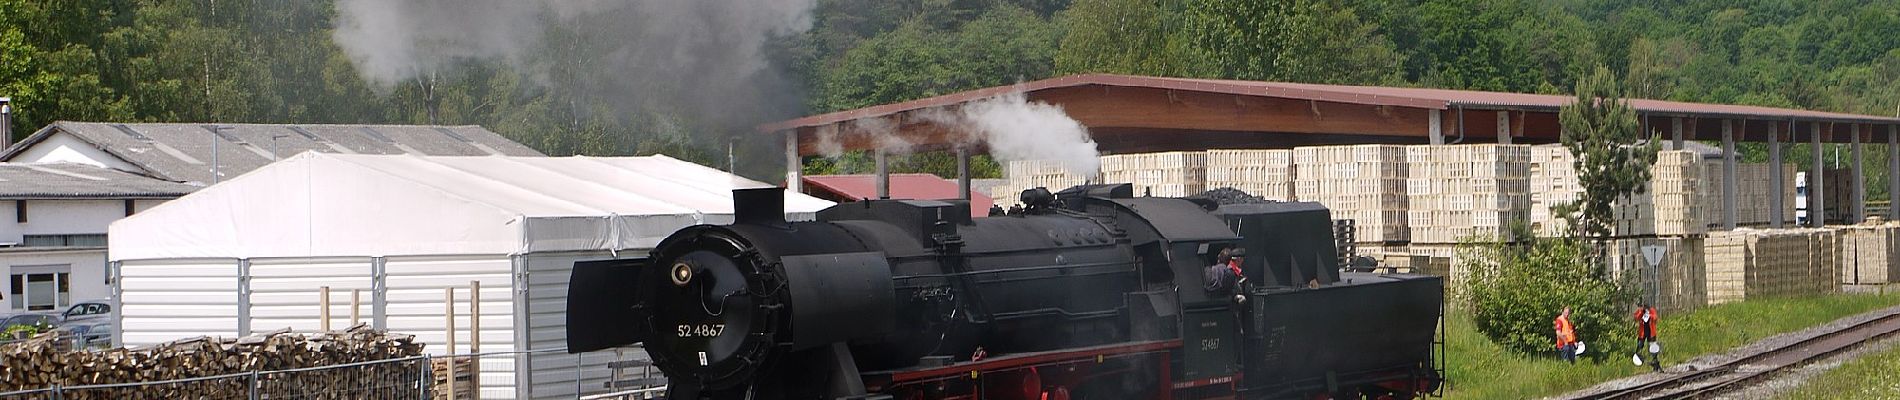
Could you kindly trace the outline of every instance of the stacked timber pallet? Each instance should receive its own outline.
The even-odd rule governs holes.
[[[283,370],[404,358],[421,355],[423,344],[415,342],[412,336],[391,334],[359,325],[351,329],[306,335],[281,331],[232,339],[202,337],[137,349],[114,349],[102,351],[70,351],[62,349],[57,334],[46,334],[24,341],[0,346],[0,392],[45,388],[53,385],[70,386],[162,381],[262,371]],[[383,363],[344,368],[258,375],[258,395],[270,398],[322,398],[375,397],[414,394],[418,389],[419,366],[406,363]],[[222,379],[169,384],[136,385],[109,389],[68,390],[63,399],[247,398],[251,389],[249,379]],[[373,388],[392,388],[390,393],[367,393]]]
[[[1359,242],[1396,242],[1409,240],[1409,230],[1406,225],[1407,198],[1406,191],[1407,169],[1404,146],[1388,145],[1355,145],[1351,146],[1302,147],[1293,150],[1295,181],[1295,194],[1300,200],[1319,202],[1331,210],[1333,219],[1353,219],[1357,227],[1356,238]]]
[[[1005,208],[1020,205],[1020,193],[1025,190],[1040,187],[1055,192],[1086,183],[1091,176],[1072,172],[1061,162],[1040,160],[1018,160],[1008,162],[1005,171],[1006,183],[993,187],[989,193],[996,205]]]
[[[1469,145],[1433,145],[1409,146],[1405,148],[1408,178],[1406,182],[1408,239],[1413,243],[1442,244],[1458,243],[1461,239],[1474,238],[1489,241],[1514,241],[1508,226],[1515,221],[1528,220],[1530,208],[1531,147],[1524,145],[1473,144]]]
[[[1135,196],[1172,197],[1184,197],[1199,194],[1206,190],[1208,153],[1197,151],[1125,154],[1100,157],[1102,177],[1106,183],[1132,183]]]
[[[1225,187],[1233,188],[1264,199],[1283,201],[1296,201],[1293,184],[1294,175],[1291,150],[1208,150],[1206,156],[1206,188],[1210,190]]]
[[[1764,225],[1770,223],[1774,212],[1768,199],[1773,192],[1773,178],[1771,165],[1763,163],[1737,163],[1736,168],[1736,222],[1738,226]],[[1721,162],[1704,162],[1702,196],[1712,206],[1703,208],[1703,215],[1707,226],[1718,227],[1724,223],[1722,211],[1724,172]],[[1780,211],[1784,221],[1793,221],[1794,200],[1794,165],[1783,164],[1783,191],[1780,195],[1784,206]]]
[[[1651,205],[1654,209],[1653,222],[1654,234],[1675,236],[1703,234],[1707,232],[1707,225],[1703,218],[1706,198],[1701,191],[1703,169],[1700,155],[1692,151],[1660,151],[1656,163],[1650,168],[1651,178],[1649,188]]]
[[[1839,227],[1835,227],[1841,234],[1841,283],[1847,285],[1880,285],[1889,283],[1900,276],[1900,248],[1900,224],[1881,222],[1876,220],[1861,224]]]
[[[1737,230],[1711,232],[1705,242],[1706,280],[1709,304],[1718,304],[1750,298],[1827,293],[1838,291],[1840,239],[1836,231],[1825,229],[1762,229],[1742,228]]]
[[[1551,210],[1552,206],[1567,204],[1581,199],[1583,191],[1578,182],[1574,169],[1575,157],[1561,145],[1549,144],[1532,146],[1530,193],[1531,202],[1530,221],[1535,232],[1541,236],[1552,237],[1567,234],[1568,227],[1565,219]]]

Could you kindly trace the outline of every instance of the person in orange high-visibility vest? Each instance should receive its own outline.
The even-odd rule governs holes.
[[[1577,337],[1573,326],[1570,320],[1571,311],[1570,307],[1566,306],[1558,317],[1554,320],[1554,327],[1556,338],[1556,346],[1559,352],[1561,358],[1573,364],[1575,363],[1577,344]]]
[[[1640,354],[1646,350],[1651,354],[1649,363],[1653,371],[1661,371],[1659,356],[1661,347],[1657,339],[1658,314],[1654,308],[1644,302],[1640,304],[1633,318],[1637,324],[1639,347],[1637,354],[1632,358],[1640,362]]]

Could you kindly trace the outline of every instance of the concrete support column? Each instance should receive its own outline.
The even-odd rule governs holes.
[[[1851,185],[1849,197],[1850,201],[1851,219],[1847,220],[1849,224],[1858,223],[1866,218],[1865,202],[1865,175],[1863,170],[1864,160],[1864,155],[1861,136],[1864,125],[1854,124],[1850,126],[1851,139],[1850,144],[1852,157],[1851,174]]]
[[[786,169],[785,186],[790,192],[797,193],[802,192],[802,159],[799,153],[797,130],[790,130],[785,132],[785,165]]]
[[[1435,145],[1439,145],[1444,144],[1444,136],[1442,118],[1442,110],[1433,109],[1429,111],[1429,125],[1428,129],[1429,143]]]
[[[890,179],[887,161],[887,152],[881,148],[875,149],[875,179],[877,199],[890,199],[889,187]]]
[[[1500,144],[1512,144],[1512,139],[1511,120],[1509,111],[1497,111],[1497,142]]]
[[[1726,229],[1731,230],[1737,228],[1737,177],[1734,126],[1733,120],[1722,120],[1722,140],[1723,184],[1721,189],[1722,201],[1722,226]]]
[[[958,183],[959,199],[967,201],[972,198],[971,190],[970,151],[967,147],[960,146],[956,148],[957,159]]]
[[[1900,210],[1900,125],[1889,125],[1887,131],[1888,178],[1889,204],[1886,219],[1890,220],[1896,220],[1896,210]]]
[[[1769,132],[1769,142],[1768,149],[1771,181],[1770,185],[1771,189],[1769,198],[1770,210],[1770,226],[1774,228],[1782,228],[1784,224],[1783,211],[1787,206],[1783,202],[1783,194],[1789,190],[1784,183],[1783,162],[1779,128],[1780,122],[1770,122],[1768,126]]]
[[[1808,181],[1809,197],[1811,204],[1809,208],[1809,218],[1813,227],[1821,227],[1826,225],[1825,162],[1823,144],[1823,133],[1820,122],[1812,122],[1811,127],[1811,141],[1812,171],[1807,175]]]
[[[1673,148],[1675,150],[1684,150],[1684,127],[1682,118],[1678,117],[1671,117],[1671,132]]]

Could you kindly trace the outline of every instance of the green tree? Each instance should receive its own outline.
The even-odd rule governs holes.
[[[1183,33],[1195,51],[1215,66],[1220,77],[1234,79],[1360,84],[1396,83],[1399,57],[1392,42],[1384,37],[1376,24],[1362,19],[1348,3],[1335,0],[1299,0],[1275,2],[1240,0],[1194,0],[1185,5]]]
[[[1565,306],[1572,309],[1572,322],[1579,339],[1589,347],[1602,350],[1586,352],[1587,356],[1600,360],[1604,355],[1622,353],[1609,350],[1623,347],[1631,338],[1627,329],[1622,329],[1622,308],[1633,297],[1619,285],[1597,274],[1587,259],[1588,248],[1578,240],[1569,238],[1535,238],[1532,232],[1520,223],[1515,225],[1518,235],[1532,239],[1519,243],[1505,243],[1468,241],[1460,245],[1458,252],[1469,273],[1461,304],[1469,308],[1478,331],[1503,347],[1527,354],[1551,354],[1554,350],[1553,320]]]
[[[1578,182],[1584,192],[1576,204],[1568,208],[1575,211],[1576,221],[1572,228],[1593,239],[1599,251],[1611,237],[1618,199],[1644,192],[1649,178],[1649,167],[1655,163],[1660,141],[1643,132],[1634,111],[1623,98],[1624,91],[1608,68],[1599,66],[1596,72],[1580,81],[1577,86],[1575,101],[1560,109],[1561,142],[1574,156]],[[1592,260],[1601,263],[1600,257],[1593,256]]]
[[[1102,73],[1191,77],[1214,76],[1211,63],[1204,62],[1184,41],[1185,37],[1169,29],[1170,24],[1179,24],[1180,16],[1154,0],[1080,0],[1062,14],[1061,21],[1065,31],[1054,60],[1056,70],[1063,74],[1086,73]]]

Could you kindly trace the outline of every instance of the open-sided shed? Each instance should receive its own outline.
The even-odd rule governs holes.
[[[287,159],[112,224],[110,249],[123,345],[146,345],[202,335],[241,335],[284,328],[312,331],[320,326],[319,287],[331,288],[330,327],[348,326],[352,290],[361,290],[361,319],[377,327],[417,335],[431,354],[470,352],[469,282],[480,281],[480,352],[563,349],[568,271],[576,260],[640,257],[674,230],[695,224],[731,221],[731,189],[768,186],[707,167],[662,156],[610,158],[578,157],[431,157],[407,155],[341,155],[310,152]],[[607,354],[580,359],[566,354],[522,355],[486,359],[482,364],[482,398],[573,398],[578,387],[601,388]],[[792,192],[786,196],[788,218],[806,218],[832,203]],[[446,349],[445,293],[445,288],[457,289],[457,347]],[[575,362],[596,367],[580,369],[586,382],[576,382]]]

